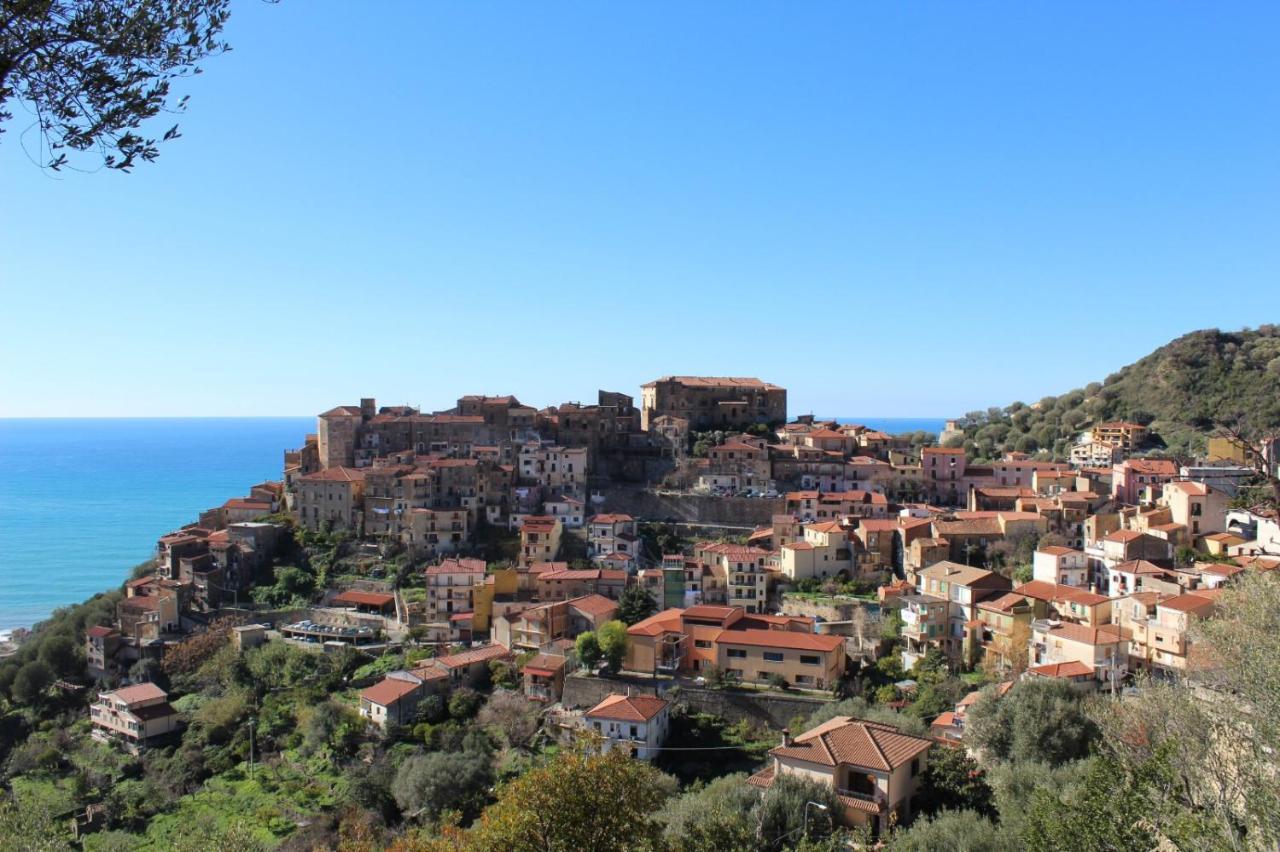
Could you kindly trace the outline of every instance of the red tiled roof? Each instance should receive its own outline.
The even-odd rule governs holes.
[[[618,603],[598,594],[590,594],[567,601],[568,605],[580,610],[597,619],[604,618],[618,611]]]
[[[928,739],[904,734],[890,726],[840,715],[800,735],[789,745],[779,746],[769,750],[771,755],[793,758],[820,765],[833,766],[847,764],[887,772],[905,764],[932,745]]]
[[[668,702],[660,698],[644,695],[631,696],[620,694],[611,694],[585,713],[588,718],[593,717],[630,722],[646,722],[655,717],[668,706]]]
[[[1159,602],[1158,606],[1164,608],[1181,612],[1194,612],[1200,615],[1209,611],[1215,606],[1215,601],[1207,595],[1206,590],[1187,593]]]
[[[118,632],[114,627],[106,626],[92,626],[86,632],[87,636],[97,638],[102,638],[117,634]]]
[[[469,573],[478,573],[483,574],[487,568],[486,560],[469,558],[445,559],[438,565],[428,567],[424,573],[428,575],[435,575]]]
[[[634,520],[631,515],[616,513],[614,514],[597,514],[589,519],[589,523],[594,524],[598,523],[603,524],[612,524],[632,522]]]
[[[1045,664],[1027,669],[1029,673],[1045,677],[1056,678],[1068,678],[1089,675],[1093,675],[1094,669],[1083,662],[1077,661],[1070,661],[1066,662]]]
[[[146,682],[102,693],[101,697],[110,696],[115,699],[130,705],[138,702],[156,699],[167,699],[167,693],[162,689],[153,683]]]
[[[647,636],[658,636],[665,632],[679,632],[681,628],[681,615],[683,611],[679,608],[671,608],[655,614],[627,628],[629,634]]]
[[[1093,627],[1067,622],[1063,622],[1048,629],[1047,633],[1055,637],[1090,645],[1104,645],[1116,643],[1126,638],[1124,629],[1110,624]]]
[[[360,695],[362,699],[384,707],[389,706],[411,694],[419,688],[419,684],[412,681],[387,677],[382,681],[363,690]]]
[[[348,590],[337,595],[331,600],[335,604],[346,604],[384,607],[394,602],[394,595],[381,593],[372,593],[355,590]]]
[[[357,468],[338,466],[319,471],[300,477],[299,481],[306,482],[332,481],[337,482],[347,482],[364,481],[366,471],[361,468]]]
[[[562,670],[566,664],[566,657],[559,655],[540,653],[531,659],[522,667],[521,672],[541,675],[550,677]]]
[[[1018,586],[1014,589],[1014,593],[1046,601],[1065,600],[1085,606],[1092,606],[1107,602],[1110,598],[1080,588],[1043,581],[1033,580]]]
[[[435,662],[451,669],[470,665],[475,663],[504,658],[510,655],[510,651],[502,645],[489,645],[437,658]]]

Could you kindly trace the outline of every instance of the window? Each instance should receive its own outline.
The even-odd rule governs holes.
[[[800,662],[805,665],[820,665],[821,661],[819,656],[815,655],[800,655]]]
[[[920,762],[918,757],[913,760],[911,766],[911,777],[915,777],[918,775]]]
[[[695,640],[695,647],[702,649],[709,649],[712,647],[712,643],[708,640],[697,639],[699,640]]]
[[[781,652],[764,651],[763,656],[764,660],[771,662],[782,662],[784,659],[784,654]]]
[[[744,659],[747,655],[745,650],[741,649],[727,649],[727,657],[731,658]]]

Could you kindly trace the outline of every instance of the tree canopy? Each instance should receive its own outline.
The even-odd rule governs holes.
[[[159,154],[159,143],[179,137],[176,123],[157,137],[144,134],[143,125],[161,113],[184,111],[188,96],[173,100],[172,81],[200,73],[200,62],[229,48],[220,36],[229,16],[230,0],[6,0],[0,7],[0,132],[13,118],[15,100],[31,112],[39,140],[38,151],[28,150],[34,160],[53,171],[76,164],[128,171],[139,162],[152,162]]]

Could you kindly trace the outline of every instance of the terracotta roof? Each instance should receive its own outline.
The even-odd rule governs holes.
[[[985,689],[981,689],[967,693],[956,705],[960,707],[968,707],[975,703],[983,696]],[[1006,681],[995,685],[995,695],[997,698],[1001,697],[1009,691],[1014,685],[1014,681]]]
[[[546,676],[552,676],[563,669],[567,662],[565,656],[540,653],[528,661],[521,670],[522,673],[540,674]]]
[[[991,571],[944,560],[917,572],[917,576],[964,585],[971,585],[997,575]]]
[[[627,632],[634,635],[657,636],[665,632],[677,632],[681,630],[681,616],[683,611],[679,608],[670,608],[649,617],[629,627]]]
[[[102,638],[118,634],[118,632],[114,627],[106,626],[92,626],[86,632],[88,637]]]
[[[828,522],[816,523],[807,525],[806,529],[817,532],[832,533],[840,533],[844,532],[844,528],[837,522],[832,521]]]
[[[591,594],[568,600],[568,605],[580,610],[597,619],[604,618],[618,611],[618,603],[598,594]]]
[[[933,720],[931,727],[938,727],[942,728],[953,727],[956,725],[956,715],[954,711],[944,711]]]
[[[1180,491],[1190,496],[1206,496],[1210,490],[1208,486],[1200,482],[1180,480],[1168,483],[1165,488]]]
[[[1059,556],[1081,552],[1069,547],[1053,545],[1049,545],[1037,549],[1037,552],[1055,556]]]
[[[1053,678],[1070,678],[1094,674],[1094,669],[1083,662],[1077,661],[1069,661],[1060,663],[1051,663],[1029,668],[1028,672],[1036,675]]]
[[[1192,592],[1184,594],[1159,602],[1159,607],[1182,612],[1192,612],[1198,614],[1204,614],[1210,611],[1215,605],[1215,601],[1201,592]]]
[[[411,694],[419,688],[419,684],[412,681],[388,677],[380,682],[361,691],[361,699],[384,707],[389,706]]]
[[[1018,586],[1014,589],[1014,593],[1046,601],[1063,600],[1076,603],[1085,606],[1093,606],[1107,602],[1109,597],[1091,592],[1085,589],[1043,581],[1033,580]]]
[[[1141,537],[1144,533],[1134,530],[1118,530],[1107,535],[1103,541],[1110,541],[1126,543]]]
[[[436,575],[466,573],[478,573],[483,574],[487,568],[487,563],[483,559],[463,558],[459,559],[445,559],[438,565],[428,567],[425,572],[426,575]]]
[[[825,766],[850,765],[888,772],[907,763],[932,745],[928,739],[904,734],[890,726],[840,715],[800,735],[789,745],[779,746],[770,750],[769,755],[793,758]]]
[[[766,383],[754,377],[711,377],[689,376],[666,376],[647,383],[641,387],[652,387],[660,383],[673,383],[689,387],[732,388],[766,389],[781,390],[779,386]]]
[[[626,575],[625,571],[614,569],[561,569],[563,570],[548,571],[541,573],[537,578],[539,582],[546,581],[566,581],[583,580],[616,581],[620,580],[625,581]]]
[[[1146,560],[1132,560],[1120,563],[1112,569],[1123,573],[1128,573],[1138,575],[1157,575],[1166,573],[1166,570],[1155,564]]]
[[[319,415],[321,418],[333,416],[359,416],[362,414],[361,409],[357,406],[337,406]]]
[[[153,683],[147,682],[117,689],[113,691],[102,693],[100,697],[105,698],[109,696],[114,699],[131,705],[138,702],[157,699],[167,699],[167,693],[162,689]]]
[[[585,713],[586,716],[631,722],[645,722],[655,717],[668,706],[668,702],[660,698],[644,695],[631,696],[620,694],[611,694]]]
[[[996,598],[980,602],[976,605],[980,609],[986,609],[1001,612],[1008,612],[1014,607],[1025,602],[1025,596],[1017,592],[1010,592]]]
[[[598,514],[590,518],[588,522],[592,524],[600,523],[601,524],[612,524],[632,522],[634,520],[631,515],[616,513],[611,514]]]
[[[343,603],[384,607],[394,602],[394,595],[389,594],[364,592],[355,590],[347,590],[332,598],[332,602],[336,604]]]
[[[141,707],[131,708],[129,712],[136,716],[139,720],[143,721],[177,715],[177,711],[166,701],[159,703]]]
[[[1093,627],[1067,622],[1063,622],[1055,626],[1049,628],[1046,633],[1055,637],[1091,645],[1103,645],[1116,643],[1126,638],[1124,629],[1110,624]]]
[[[487,645],[457,653],[440,657],[434,661],[450,669],[471,665],[475,663],[504,658],[510,655],[510,651],[502,645]]]
[[[364,469],[340,466],[319,471],[300,477],[299,481],[306,482],[332,481],[337,482],[346,482],[363,481],[366,473]]]

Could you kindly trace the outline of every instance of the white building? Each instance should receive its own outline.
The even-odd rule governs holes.
[[[1047,546],[1035,551],[1033,558],[1033,579],[1059,585],[1085,587],[1089,586],[1089,571],[1087,558],[1085,552],[1062,546]]]
[[[625,748],[636,757],[649,761],[658,755],[657,750],[665,740],[669,729],[669,702],[655,696],[611,694],[584,714],[587,729],[599,736],[599,747],[604,754],[615,748]]]

